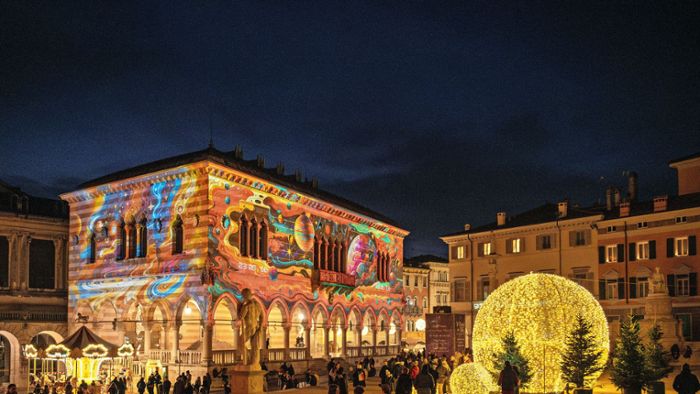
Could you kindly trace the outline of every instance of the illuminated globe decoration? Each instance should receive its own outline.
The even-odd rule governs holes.
[[[492,354],[502,350],[501,340],[507,333],[513,332],[523,354],[529,361],[529,366],[533,376],[527,388],[520,391],[522,392],[552,392],[561,392],[565,385],[561,377],[560,364],[561,354],[565,348],[565,340],[572,328],[577,314],[580,313],[591,323],[597,349],[604,352],[599,364],[605,365],[608,357],[609,341],[607,320],[600,305],[590,292],[576,283],[560,276],[548,274],[529,274],[511,280],[498,287],[484,302],[478,312],[474,325],[472,342],[475,362],[480,362],[493,373]],[[600,373],[593,376],[596,380]]]
[[[455,368],[449,378],[449,383],[453,393],[468,394],[481,394],[498,391],[498,387],[495,383],[493,378],[489,371],[479,362],[461,364]]]
[[[295,220],[294,227],[294,237],[295,241],[299,248],[305,252],[307,252],[313,248],[315,234],[312,221],[307,215],[301,215]]]

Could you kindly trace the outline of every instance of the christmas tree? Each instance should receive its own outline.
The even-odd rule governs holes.
[[[582,388],[591,383],[590,380],[591,376],[604,368],[600,364],[603,351],[596,350],[595,337],[591,330],[591,325],[580,313],[576,318],[575,326],[566,339],[566,348],[562,356],[561,365],[562,376],[565,381],[574,385],[578,388]]]
[[[639,324],[636,318],[630,314],[627,318],[621,322],[619,335],[616,340],[611,377],[612,381],[618,388],[625,389],[635,392],[641,392],[641,388],[649,382],[649,376],[648,365],[645,359],[645,348],[639,334],[640,329]]]
[[[492,354],[492,361],[495,371],[499,371],[503,370],[506,361],[509,361],[511,365],[517,368],[519,381],[522,387],[526,388],[532,377],[532,373],[529,368],[528,361],[523,355],[513,333],[509,332],[502,340],[502,346],[503,350]],[[498,379],[497,373],[493,378]]]
[[[662,346],[659,343],[663,333],[659,325],[655,324],[649,332],[649,345],[646,350],[646,354],[647,366],[649,374],[649,381],[659,381],[668,376],[673,369],[670,365],[671,357],[672,359],[670,352],[663,350]]]

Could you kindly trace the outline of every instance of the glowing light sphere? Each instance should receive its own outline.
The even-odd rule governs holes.
[[[475,362],[462,364],[455,368],[449,379],[450,386],[453,393],[468,394],[481,394],[498,391],[498,387],[489,371],[481,363]]]
[[[416,322],[415,326],[416,330],[420,331],[424,331],[426,327],[426,321],[423,319],[418,319]]]
[[[561,392],[566,384],[561,380],[560,362],[561,354],[565,348],[565,340],[572,328],[577,314],[581,313],[591,324],[597,348],[604,352],[600,362],[603,366],[608,359],[609,341],[607,320],[600,305],[590,292],[576,283],[560,276],[539,273],[526,275],[511,280],[501,285],[488,297],[479,310],[474,325],[472,341],[475,361],[480,363],[493,372],[492,353],[502,351],[502,338],[509,332],[513,332],[523,354],[529,361],[529,368],[534,374],[527,388],[520,392]]]

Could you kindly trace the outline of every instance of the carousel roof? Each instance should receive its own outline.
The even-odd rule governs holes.
[[[72,334],[63,340],[61,344],[72,350],[73,349],[82,349],[90,344],[101,344],[111,350],[117,348],[117,346],[107,341],[100,337],[88,328],[86,326],[82,326]]]

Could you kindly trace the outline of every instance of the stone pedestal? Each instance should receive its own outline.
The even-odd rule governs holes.
[[[264,377],[266,372],[261,370],[258,365],[256,370],[251,366],[237,366],[230,372],[232,393],[241,394],[260,394],[264,393]]]
[[[662,331],[663,335],[660,342],[664,349],[669,350],[675,344],[681,345],[683,341],[678,321],[674,317],[672,313],[672,300],[670,296],[666,294],[657,294],[649,294],[645,300],[645,309],[644,318],[640,323],[642,335],[646,336],[649,331],[655,324],[659,325]]]

